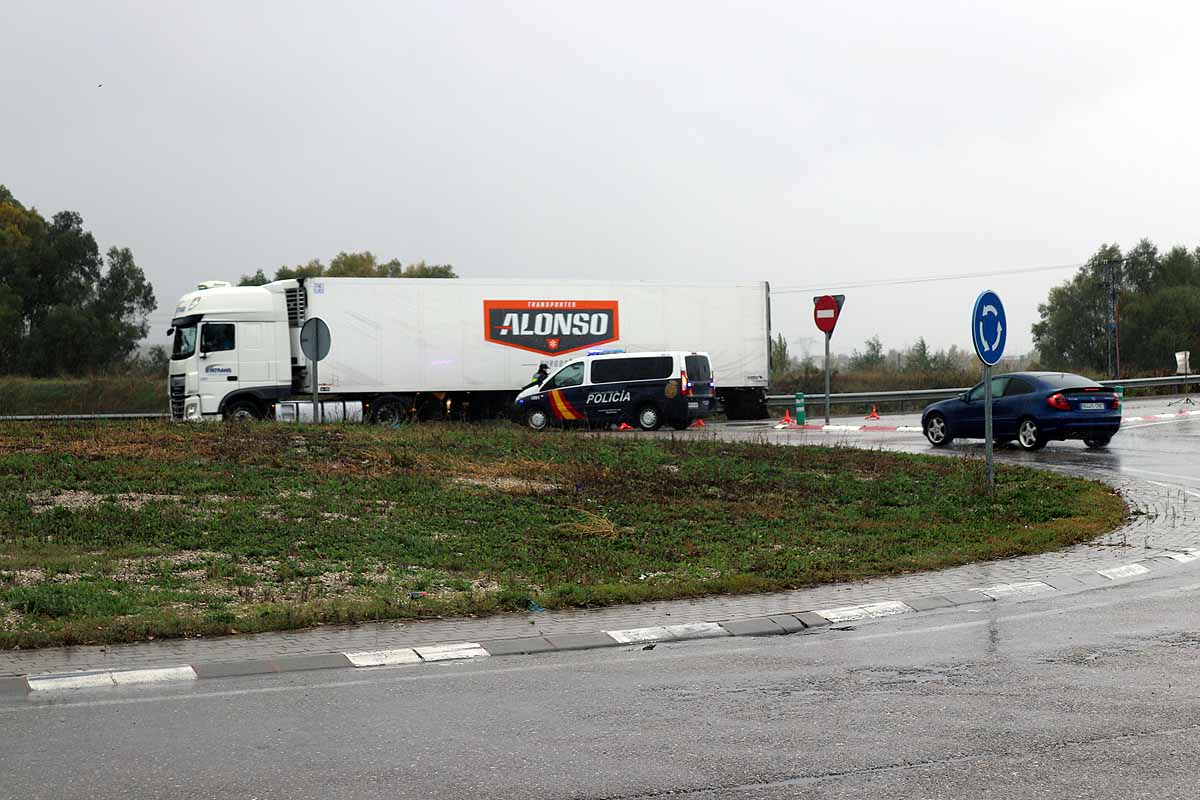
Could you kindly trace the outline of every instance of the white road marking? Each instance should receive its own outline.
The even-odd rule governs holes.
[[[856,432],[861,430],[863,426],[859,425],[831,425],[824,425],[821,430],[828,432]]]
[[[1054,591],[1053,587],[1045,583],[1036,581],[1001,584],[988,587],[977,588],[973,589],[997,600],[1007,597],[1022,596],[1030,596],[1047,592]]]
[[[874,618],[912,612],[912,608],[899,601],[884,601],[876,603],[841,607],[816,611],[816,613],[833,623],[837,623],[869,618]]]
[[[1167,556],[1182,563],[1188,563],[1197,559],[1200,558],[1200,554],[1193,551],[1186,553],[1169,553]]]
[[[1099,574],[1112,580],[1116,580],[1122,578],[1132,577],[1151,572],[1148,568],[1140,564],[1134,563],[1101,570],[1096,570]]]
[[[355,667],[395,666],[420,663],[421,659],[414,649],[407,648],[343,653]]]
[[[643,642],[653,642],[667,640],[673,637],[664,626],[647,627],[603,632],[619,643],[624,644]]]
[[[429,662],[449,660],[487,657],[491,655],[477,643],[471,642],[460,642],[456,643],[430,646],[420,646],[413,648],[422,660]]]

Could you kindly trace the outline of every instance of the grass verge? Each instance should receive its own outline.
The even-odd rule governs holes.
[[[160,376],[137,373],[121,374],[103,374],[77,378],[34,378],[18,376],[0,376],[0,416],[114,413],[164,413],[168,411],[166,371]]]
[[[268,423],[243,426],[118,422],[0,425],[0,647],[10,648],[291,629],[319,624],[584,606],[785,589],[928,569],[1056,549],[1109,531],[1124,521],[1127,507],[1111,489],[1098,483],[1024,468],[1000,466],[995,501],[981,494],[979,462],[851,449],[720,442],[693,432],[667,438],[558,432],[539,436],[513,426],[425,425],[393,430],[366,426],[294,427]]]

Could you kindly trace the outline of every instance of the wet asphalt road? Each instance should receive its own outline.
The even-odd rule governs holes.
[[[187,689],[74,693],[57,700],[0,702],[0,798],[384,798],[434,797],[961,798],[1193,798],[1200,790],[1200,569],[1190,566],[1164,577],[1075,594],[892,618],[841,630],[757,640],[727,639],[631,648],[344,673],[306,673],[206,682]],[[1106,452],[1088,451],[1079,443],[1052,444],[1036,456],[1005,449],[1002,461],[1030,461],[1075,472],[1155,481],[1177,493],[1179,503],[1200,502],[1200,416],[1184,421],[1129,426]],[[804,434],[717,428],[722,434],[927,451],[918,434]],[[962,456],[979,451],[970,445],[951,449]]]

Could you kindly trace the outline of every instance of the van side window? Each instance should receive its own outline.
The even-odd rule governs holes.
[[[671,377],[673,372],[673,358],[669,356],[654,357],[618,358],[596,360],[592,362],[592,374],[591,383],[596,384],[642,380],[663,379]]]
[[[234,323],[208,323],[203,325],[201,339],[201,352],[231,351],[235,349],[235,340]]]
[[[584,371],[584,366],[583,362],[575,362],[565,367],[553,376],[547,383],[543,385],[542,389],[546,391],[556,389],[580,385],[583,381]]]

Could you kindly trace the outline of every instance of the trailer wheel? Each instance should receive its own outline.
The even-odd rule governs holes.
[[[371,422],[382,425],[394,425],[403,422],[406,416],[405,409],[399,398],[393,397],[378,398],[372,406],[371,415]]]

